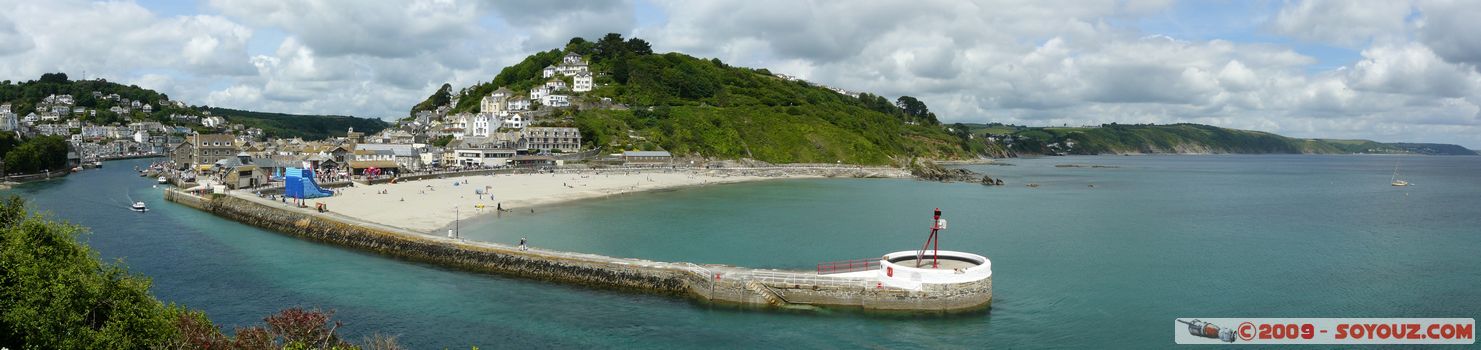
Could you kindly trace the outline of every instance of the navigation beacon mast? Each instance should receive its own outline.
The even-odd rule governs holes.
[[[921,249],[917,251],[916,262],[916,267],[920,266],[925,253],[928,249],[932,250],[931,268],[939,268],[938,260],[939,252],[939,231],[947,229],[947,221],[941,218],[941,210],[935,207],[933,219],[933,225],[930,227],[931,231],[927,240]]]

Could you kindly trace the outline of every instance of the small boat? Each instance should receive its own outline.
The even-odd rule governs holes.
[[[169,183],[169,182],[168,178],[164,176],[160,176],[157,180],[158,184],[165,184]]]
[[[139,202],[135,202],[130,206],[130,210],[138,212],[144,212],[148,211],[148,209],[145,204],[144,202],[140,201]]]
[[[1398,163],[1396,160],[1396,163],[1393,174],[1391,177],[1391,186],[1398,186],[1396,187],[1408,186],[1411,184],[1405,180],[1399,179],[1397,177]]]

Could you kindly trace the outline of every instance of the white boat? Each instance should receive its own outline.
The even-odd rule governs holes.
[[[168,178],[164,176],[160,176],[159,178],[158,176],[157,182],[160,184],[165,184],[169,183],[169,182]]]
[[[1408,186],[1410,185],[1407,181],[1397,178],[1398,161],[1396,163],[1393,175],[1391,177],[1391,186]]]
[[[138,212],[144,212],[148,211],[148,209],[145,204],[145,203],[141,201],[139,202],[134,202],[130,207],[131,210]]]

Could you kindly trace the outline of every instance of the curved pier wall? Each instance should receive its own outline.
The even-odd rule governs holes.
[[[225,195],[200,197],[171,190],[164,193],[167,200],[209,212],[228,219],[315,241],[370,251],[398,258],[459,268],[471,271],[492,273],[597,287],[632,290],[671,295],[687,296],[691,294],[690,284],[706,282],[702,275],[689,271],[638,260],[620,263],[563,254],[554,254],[461,243],[454,240],[411,233],[398,233],[281,208],[276,208]]]
[[[887,287],[870,280],[832,278],[811,273],[751,269],[720,265],[701,265],[609,257],[589,254],[536,250],[521,251],[515,247],[457,240],[366,224],[310,211],[264,204],[250,200],[219,194],[202,197],[171,189],[165,191],[165,199],[239,222],[315,241],[374,252],[392,257],[473,271],[594,287],[694,298],[699,300],[748,306],[781,307],[804,305],[882,310],[943,312],[975,311],[989,307],[992,295],[991,280],[947,285],[927,284],[919,291]]]

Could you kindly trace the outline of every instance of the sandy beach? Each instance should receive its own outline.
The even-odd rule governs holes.
[[[681,187],[754,181],[773,179],[814,177],[804,175],[782,176],[748,176],[744,175],[716,176],[687,171],[629,173],[617,172],[587,173],[489,175],[455,177],[401,182],[394,184],[359,185],[336,189],[336,196],[314,199],[308,201],[325,203],[329,211],[362,220],[436,235],[455,220],[455,214],[465,220],[476,215],[492,215],[500,204],[507,210],[527,210],[535,206],[628,193]]]

